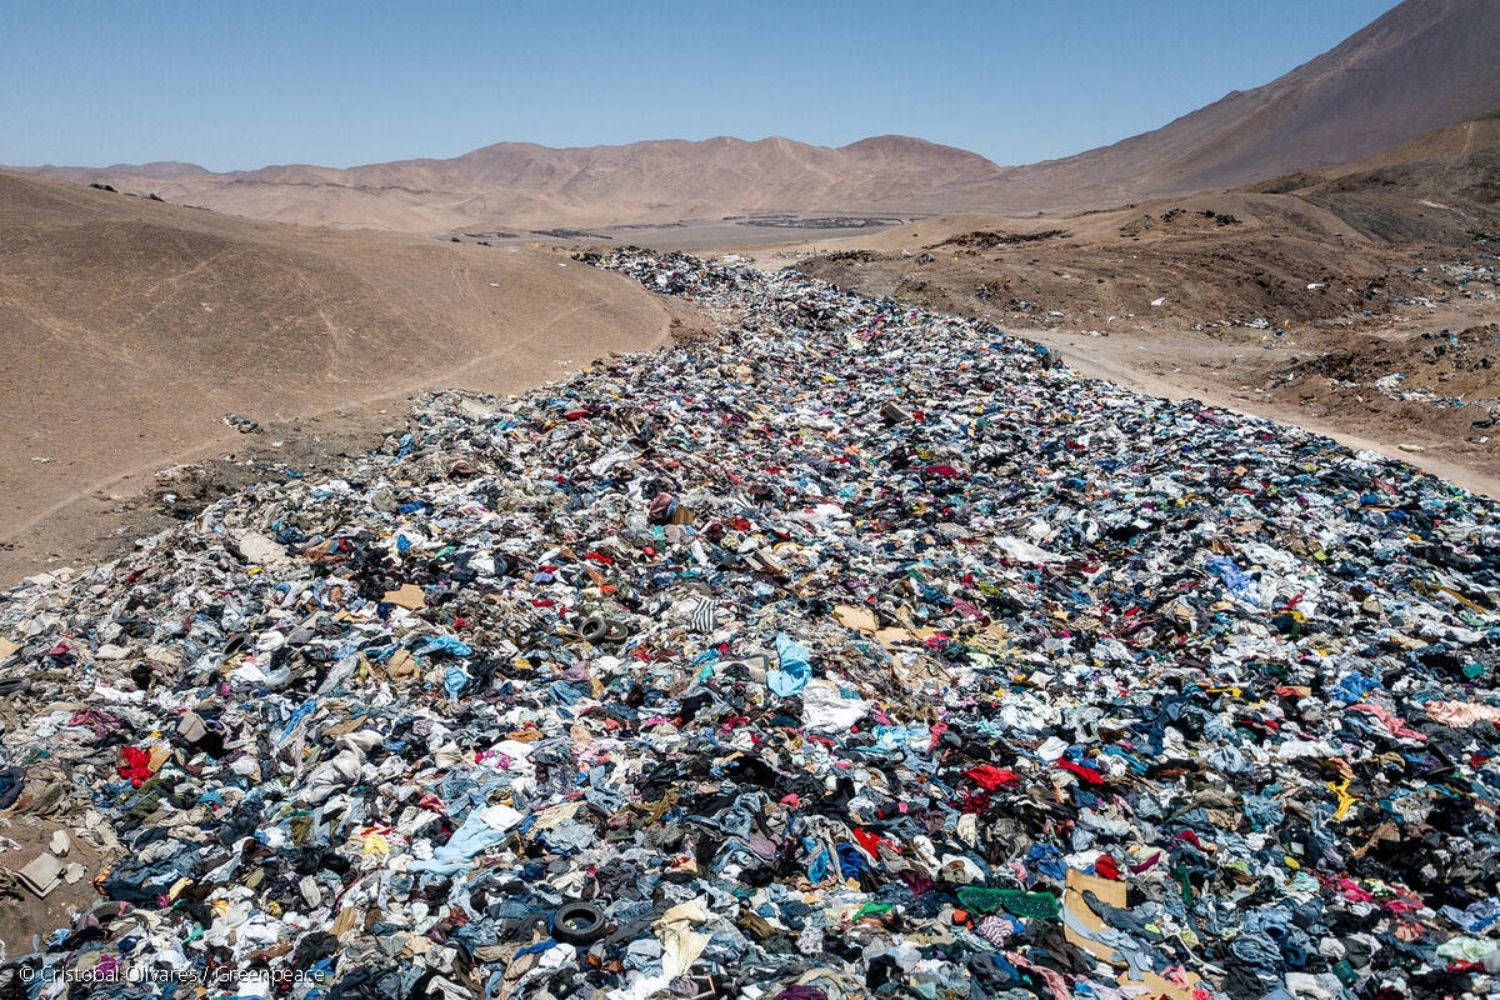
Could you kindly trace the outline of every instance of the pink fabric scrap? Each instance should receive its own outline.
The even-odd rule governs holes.
[[[1393,736],[1412,740],[1426,742],[1427,736],[1408,727],[1404,722],[1382,706],[1367,702],[1362,702],[1348,706],[1348,711],[1355,711],[1375,716]]]
[[[1425,710],[1429,718],[1436,722],[1452,728],[1469,728],[1484,722],[1500,724],[1500,707],[1479,703],[1432,701],[1426,703]]]

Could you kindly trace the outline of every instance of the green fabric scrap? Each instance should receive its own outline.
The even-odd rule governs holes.
[[[998,889],[975,886],[965,886],[958,890],[959,901],[968,909],[981,914],[992,914],[1002,909],[1015,916],[1034,919],[1055,919],[1059,915],[1061,906],[1059,897],[1053,893],[1043,892],[1030,892],[1014,889]]]

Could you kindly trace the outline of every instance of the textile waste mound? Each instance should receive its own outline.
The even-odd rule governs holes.
[[[341,476],[250,487],[109,566],[31,580],[0,598],[0,689],[7,693],[0,806],[61,821],[111,861],[96,881],[101,904],[36,942],[8,942],[6,973],[29,996],[489,997],[1008,998],[1475,998],[1500,994],[1498,627],[1500,544],[1495,505],[1406,466],[1286,426],[1094,382],[988,324],[861,298],[812,280],[629,248],[586,259],[729,316],[720,337],[605,363],[513,399],[442,393],[421,398],[408,428]]]

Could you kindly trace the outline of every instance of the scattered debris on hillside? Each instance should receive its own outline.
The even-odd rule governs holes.
[[[1155,229],[1159,223],[1163,225],[1171,225],[1181,219],[1185,221],[1207,220],[1212,222],[1215,228],[1240,225],[1241,221],[1233,214],[1219,212],[1213,209],[1205,209],[1194,211],[1178,206],[1165,211],[1159,218],[1148,213],[1127,223],[1119,229],[1119,236],[1133,238],[1145,232]]]
[[[1475,409],[1477,426],[1492,426],[1493,411],[1500,403],[1500,381],[1495,370],[1500,363],[1500,324],[1492,324],[1455,333],[1451,331],[1427,332],[1398,341],[1368,338],[1357,347],[1347,347],[1291,362],[1276,377],[1292,389],[1308,378],[1325,380],[1332,388],[1343,391],[1372,390],[1396,401],[1426,403],[1443,407]]]
[[[867,263],[881,259],[879,255],[869,250],[849,250],[845,251],[835,251],[828,254],[827,259],[833,262],[848,262]]]
[[[1051,229],[1032,233],[1009,233],[998,231],[984,230],[965,233],[928,247],[929,250],[947,246],[956,246],[978,250],[1040,242],[1055,239],[1064,239],[1072,237],[1070,233],[1061,229]]]
[[[228,412],[223,418],[224,424],[237,430],[243,434],[258,434],[263,433],[263,429],[259,423],[245,416]]]

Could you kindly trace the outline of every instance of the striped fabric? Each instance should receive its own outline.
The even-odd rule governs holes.
[[[705,634],[713,632],[718,623],[717,613],[712,602],[705,598],[699,598],[692,608],[690,615],[690,627],[694,632]]]

